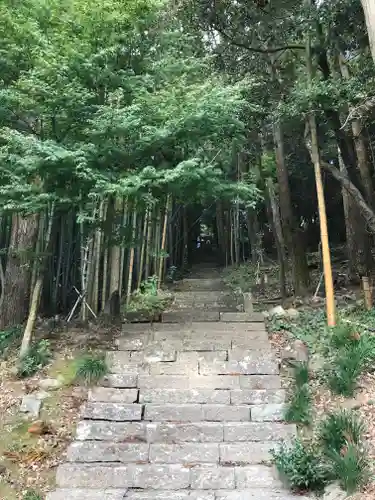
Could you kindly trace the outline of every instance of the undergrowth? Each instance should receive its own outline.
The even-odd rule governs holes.
[[[289,422],[298,423],[305,425],[310,425],[312,421],[312,399],[309,384],[309,372],[307,363],[296,363],[294,370],[294,385],[292,388],[292,394],[285,411],[285,420]]]
[[[96,383],[108,373],[108,367],[105,358],[101,355],[96,355],[88,354],[84,356],[77,359],[75,365],[75,372],[74,381],[80,384],[85,385],[92,385]]]
[[[353,395],[356,388],[358,379],[362,373],[372,368],[375,361],[375,338],[367,333],[360,333],[351,325],[344,324],[338,326],[332,330],[328,351],[328,357],[329,361],[325,369],[329,387],[335,393],[350,397]]]
[[[142,312],[153,316],[161,313],[169,306],[173,299],[172,295],[158,289],[158,281],[156,275],[141,284],[140,289],[134,292],[131,297],[129,304],[124,306],[124,313],[135,312]]]
[[[17,366],[17,376],[20,378],[24,378],[32,376],[36,373],[42,368],[48,364],[51,359],[52,355],[49,344],[48,340],[41,340],[41,341],[33,343],[25,355],[21,357],[18,361]]]
[[[40,494],[33,490],[29,490],[24,494],[23,499],[24,500],[42,500],[42,496]]]
[[[295,439],[291,444],[282,443],[277,449],[271,450],[274,463],[279,473],[281,479],[288,485],[291,490],[304,491],[322,491],[330,478],[330,472],[325,463],[319,449],[313,445],[304,443],[299,439]]]
[[[0,332],[0,356],[4,356],[9,348],[20,341],[22,333],[22,329],[20,325],[16,325]]]

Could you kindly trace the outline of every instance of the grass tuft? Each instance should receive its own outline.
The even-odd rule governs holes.
[[[312,401],[309,387],[306,383],[300,387],[296,387],[292,396],[286,408],[285,415],[285,421],[293,423],[300,423],[304,425],[310,425],[312,421]]]
[[[367,458],[363,450],[354,444],[348,444],[339,452],[334,451],[330,455],[330,459],[332,464],[334,477],[336,477],[341,487],[349,494],[351,494],[360,489],[367,481],[369,477],[369,466]]]
[[[75,381],[84,385],[92,385],[96,383],[103,377],[108,373],[108,367],[106,362],[103,356],[93,355],[89,354],[80,358],[76,360]]]
[[[356,413],[346,410],[341,410],[327,416],[320,424],[318,431],[318,439],[325,453],[328,455],[334,452],[340,453],[343,448],[349,444],[360,445],[365,429],[363,421],[357,417]]]
[[[33,490],[27,490],[23,497],[23,500],[42,500],[42,496],[40,494]]]
[[[304,385],[309,383],[309,372],[308,363],[306,362],[297,362],[294,368],[294,373],[295,383],[297,387],[300,387]]]

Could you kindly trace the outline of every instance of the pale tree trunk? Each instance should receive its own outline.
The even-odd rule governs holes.
[[[284,242],[282,232],[282,228],[279,208],[275,192],[272,178],[266,178],[266,184],[269,203],[268,211],[270,214],[270,220],[273,231],[280,269],[280,287],[282,298],[285,299],[287,295],[286,284],[286,259]]]
[[[144,261],[145,251],[147,251],[146,245],[147,241],[148,222],[149,220],[149,207],[147,207],[145,212],[143,228],[142,233],[142,241],[140,255],[139,269],[137,285],[137,289],[140,289],[140,286],[142,281],[143,273]]]
[[[346,234],[346,243],[348,263],[348,271],[350,280],[354,280],[360,276],[361,264],[360,256],[362,244],[364,240],[363,235],[365,228],[362,217],[356,204],[345,188],[342,188],[342,192],[344,213]],[[340,170],[346,175],[346,168],[339,151],[339,156]]]
[[[100,265],[102,246],[103,235],[102,234],[102,226],[104,218],[105,208],[104,204],[104,200],[101,200],[99,208],[99,215],[98,222],[99,226],[96,230],[95,235],[94,251],[93,258],[94,270],[93,287],[92,294],[91,305],[96,315],[98,311],[99,299],[99,287]]]
[[[369,38],[369,42],[372,55],[375,64],[375,4],[374,0],[361,0],[362,6],[364,11],[367,29]]]
[[[170,199],[170,195],[168,195],[167,198],[165,208],[164,219],[163,223],[162,236],[160,253],[160,257],[158,273],[158,288],[160,289],[163,276],[163,263],[165,258],[164,255],[166,244],[167,225],[168,219],[169,209]]]
[[[12,226],[6,266],[4,276],[3,300],[0,309],[0,331],[14,325],[21,324],[25,319],[27,315],[29,303],[30,281],[31,272],[30,265],[30,252],[33,252],[38,231],[38,218],[35,214],[29,217],[23,217],[18,214],[14,214],[12,218]]]
[[[27,323],[24,332],[20,350],[20,357],[24,356],[27,352],[30,346],[31,339],[34,328],[39,307],[40,299],[43,285],[45,262],[45,257],[42,257],[39,270],[37,270],[37,277],[32,294],[32,298]],[[40,248],[44,254],[45,254],[48,249],[51,237],[52,228],[54,212],[54,204],[53,204],[50,212],[46,235],[43,242],[43,239],[40,244]],[[44,227],[44,218],[39,221],[43,230]],[[43,238],[43,231],[40,236]]]
[[[134,263],[135,249],[135,239],[136,229],[137,215],[136,208],[134,205],[133,213],[132,226],[132,230],[131,237],[132,239],[130,252],[128,274],[127,285],[126,304],[129,305],[131,296],[133,276]]]
[[[276,121],[273,128],[276,152],[276,162],[279,191],[280,209],[281,213],[284,237],[289,256],[292,261],[292,273],[294,289],[297,295],[306,295],[309,282],[309,276],[306,257],[298,227],[293,214],[289,182],[289,178],[285,162],[283,133],[281,123]]]
[[[110,280],[109,299],[116,292],[120,293],[120,276],[121,254],[121,247],[117,241],[116,244],[112,245],[110,251]],[[114,213],[115,221],[114,230],[116,231],[116,235],[118,238],[118,221],[119,215],[122,211],[122,200],[118,197],[115,202]]]

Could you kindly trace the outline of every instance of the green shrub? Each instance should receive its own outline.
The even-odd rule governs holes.
[[[353,395],[359,377],[365,370],[369,368],[374,361],[375,352],[373,340],[367,335],[363,335],[356,341],[350,341],[335,353],[328,367],[328,382],[330,387],[333,392],[349,397]]]
[[[287,405],[285,413],[285,419],[287,422],[300,423],[304,425],[310,425],[312,421],[312,403],[310,391],[309,387],[306,383],[300,387],[296,386],[293,394],[290,400]]]
[[[42,500],[42,496],[40,494],[33,490],[27,490],[23,497],[23,500]]]
[[[338,480],[340,485],[347,493],[351,494],[358,490],[362,486],[366,483],[369,477],[369,470],[367,457],[364,451],[354,444],[349,444],[339,452],[333,451],[335,452],[330,453],[330,459],[332,463],[332,470],[334,477]]]
[[[309,372],[308,363],[306,362],[299,362],[295,364],[294,369],[294,373],[295,383],[297,387],[299,387],[304,386],[304,385],[309,383]]]
[[[21,378],[25,378],[33,375],[36,373],[42,368],[48,364],[51,358],[52,354],[50,350],[50,345],[48,340],[42,340],[33,344],[32,344],[26,354],[19,359],[17,367],[17,375]]]
[[[314,491],[321,491],[330,478],[330,472],[321,454],[317,448],[311,445],[302,443],[299,439],[295,439],[291,444],[282,443],[279,448],[271,451],[274,463],[282,480],[284,480],[292,490],[303,491],[309,490]]]
[[[77,359],[75,369],[75,375],[74,380],[79,383],[85,385],[92,385],[96,383],[103,377],[108,373],[108,367],[106,362],[103,356],[89,354]]]
[[[3,355],[9,347],[19,341],[21,337],[22,333],[22,329],[20,325],[17,325],[2,331],[0,331],[0,355]]]
[[[167,293],[158,289],[158,281],[156,275],[141,284],[140,289],[134,292],[131,297],[130,302],[124,309],[125,314],[131,312],[145,312],[152,316],[162,313],[169,305],[172,301],[173,297],[170,293]]]
[[[344,323],[339,323],[336,327],[332,328],[331,331],[330,345],[332,349],[339,349],[348,345],[349,344],[355,343],[358,341],[355,335],[355,330],[352,325]]]
[[[363,421],[353,412],[346,410],[341,410],[331,414],[322,420],[318,429],[318,438],[324,452],[328,455],[335,452],[340,454],[343,448],[349,444],[360,445],[365,429]]]

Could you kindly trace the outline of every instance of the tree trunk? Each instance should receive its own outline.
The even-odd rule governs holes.
[[[40,250],[44,255],[40,264],[37,268],[37,278],[33,290],[29,313],[26,326],[24,332],[20,352],[20,357],[24,356],[27,352],[30,346],[31,339],[34,328],[39,306],[41,294],[43,287],[43,283],[46,257],[45,255],[49,247],[51,237],[54,213],[54,203],[51,208],[46,234],[43,242],[43,232],[41,234]],[[40,225],[43,231],[45,217],[40,220]]]
[[[4,277],[4,287],[3,294],[5,298],[1,304],[0,313],[0,331],[14,325],[21,324],[25,319],[27,315],[29,302],[31,267],[30,252],[34,252],[35,241],[38,230],[38,217],[35,215],[28,217],[23,217],[18,214],[14,214],[12,220],[11,238],[8,251],[7,262]]]
[[[274,189],[272,178],[266,178],[266,184],[268,197],[267,210],[274,236],[275,244],[277,252],[280,269],[280,289],[282,298],[285,299],[287,295],[286,284],[286,259],[284,243],[282,234],[282,230],[279,209]]]
[[[298,229],[293,215],[291,198],[289,184],[289,178],[285,162],[283,135],[280,122],[275,122],[273,128],[276,151],[276,161],[279,190],[280,207],[283,226],[283,232],[289,256],[292,262],[292,273],[294,289],[297,295],[306,295],[309,282],[309,277],[306,256]]]
[[[118,241],[111,246],[110,255],[110,280],[109,299],[115,291],[120,294],[120,276],[121,254],[121,247]],[[118,197],[115,202],[114,213],[115,223],[113,228],[115,232],[117,239],[119,236],[119,218],[121,217],[122,209],[122,200]]]
[[[160,251],[160,257],[158,273],[157,272],[158,280],[158,287],[160,290],[162,280],[163,278],[163,263],[165,258],[164,256],[166,244],[167,225],[169,212],[170,196],[169,194],[167,197],[165,208],[164,218],[163,223],[162,235]]]
[[[375,64],[375,5],[374,0],[361,0],[362,6],[364,11],[367,29],[369,38],[369,42],[372,56]]]

